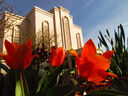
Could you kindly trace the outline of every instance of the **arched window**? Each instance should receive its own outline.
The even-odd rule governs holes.
[[[78,49],[82,47],[81,42],[80,34],[78,32],[76,35],[77,45]]]
[[[12,44],[14,41],[14,35],[15,31],[14,30],[14,26],[12,29]]]
[[[43,43],[48,46],[50,46],[50,39],[49,36],[50,38],[49,27],[49,23],[46,21],[43,22],[42,31]]]
[[[18,26],[16,26],[12,28],[12,42],[20,43],[20,30]]]
[[[71,37],[70,33],[69,22],[68,18],[64,17],[64,41],[65,47],[64,45],[65,49],[69,49],[71,46]]]

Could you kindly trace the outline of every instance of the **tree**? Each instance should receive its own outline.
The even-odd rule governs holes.
[[[39,56],[38,63],[47,62],[48,62],[49,59],[51,46],[55,46],[55,36],[57,35],[53,34],[51,33],[53,32],[49,33],[48,32],[46,29],[45,31],[41,36],[42,30],[39,30],[36,35],[36,43],[33,47],[33,54],[38,54]],[[32,34],[31,37],[33,36]]]

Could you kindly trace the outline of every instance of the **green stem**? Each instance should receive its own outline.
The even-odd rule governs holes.
[[[20,72],[20,80],[22,92],[22,95],[25,96],[23,84],[23,79],[22,72]]]

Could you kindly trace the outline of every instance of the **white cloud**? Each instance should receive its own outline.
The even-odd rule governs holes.
[[[88,7],[93,1],[94,0],[88,0],[87,2],[86,0],[84,7],[83,6],[84,9]]]

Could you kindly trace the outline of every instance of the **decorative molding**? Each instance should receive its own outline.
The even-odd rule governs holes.
[[[26,17],[26,18],[30,16],[34,11],[37,11],[50,17],[53,17],[53,14],[42,9],[36,6],[35,5],[31,11],[30,11]]]
[[[77,45],[78,49],[82,47],[81,38],[80,34],[78,32],[76,35]]]
[[[59,12],[59,9],[58,8],[54,6],[49,12],[52,13],[56,12],[55,11]]]
[[[48,16],[53,17],[53,14],[42,9],[36,6],[34,6],[35,11],[37,11]]]
[[[73,24],[73,25],[75,28],[82,29],[80,26]]]
[[[14,16],[12,18],[16,19],[15,18],[21,19],[25,19],[25,17],[17,15],[18,14],[14,14],[6,11],[4,12],[5,16],[8,15]]]
[[[73,19],[73,16],[69,15],[70,18]]]
[[[59,12],[59,9],[56,7],[54,7],[54,10]]]
[[[57,7],[64,12],[68,13],[69,15],[69,11],[61,6]]]

